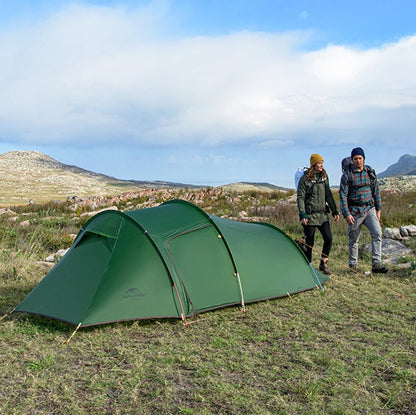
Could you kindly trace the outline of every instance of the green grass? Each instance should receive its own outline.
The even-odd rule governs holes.
[[[278,414],[413,414],[416,406],[416,320],[414,312],[416,301],[416,281],[412,270],[394,269],[386,275],[368,277],[349,273],[346,269],[346,228],[344,220],[333,226],[334,243],[331,267],[334,272],[322,291],[314,290],[290,297],[252,304],[246,314],[236,306],[197,315],[186,328],[180,320],[137,321],[80,329],[67,344],[74,328],[58,321],[22,314],[13,314],[0,322],[0,413],[5,414]],[[35,263],[57,248],[68,247],[71,242],[61,237],[77,233],[81,224],[80,219],[65,208],[53,210],[44,207],[13,222],[0,218],[0,313],[5,314],[18,304],[45,274],[45,269]],[[280,206],[270,213],[270,221],[294,236],[302,236],[295,208]],[[401,224],[410,224],[407,210],[390,209],[387,196],[384,222],[393,223],[402,214]],[[239,210],[237,203],[221,199],[216,205],[210,200],[211,213]],[[405,195],[409,204],[414,203],[415,194]],[[251,195],[246,195],[241,202],[245,209]],[[369,257],[360,262],[364,268],[369,267]],[[362,243],[369,239],[368,232],[363,232]],[[316,249],[320,250],[321,238],[317,235]],[[29,220],[29,225],[19,226],[22,220]],[[313,262],[317,265],[319,254],[315,253]]]

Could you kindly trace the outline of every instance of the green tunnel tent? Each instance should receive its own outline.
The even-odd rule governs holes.
[[[181,200],[171,200],[157,207],[125,212],[109,210],[98,213],[85,224],[78,234],[72,246],[66,254],[17,307],[14,311],[36,314],[64,321],[77,326],[89,326],[119,321],[159,318],[182,318],[186,323],[186,318],[211,309],[285,296],[321,286],[328,278],[311,267],[303,253],[294,241],[278,228],[266,223],[245,223],[210,215],[191,203]]]

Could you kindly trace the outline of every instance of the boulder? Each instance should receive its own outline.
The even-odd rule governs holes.
[[[400,228],[400,232],[403,237],[414,236],[416,236],[416,225],[409,225],[405,226],[401,226]]]
[[[385,228],[384,233],[384,237],[387,238],[398,240],[402,239],[402,236],[399,228]]]
[[[396,262],[398,257],[409,256],[413,255],[413,251],[409,248],[404,245],[400,242],[392,239],[384,238],[382,241],[382,258],[384,262],[388,262],[392,263]],[[363,246],[363,250],[371,254],[371,243],[368,243]]]

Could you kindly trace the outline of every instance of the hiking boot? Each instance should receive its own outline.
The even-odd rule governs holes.
[[[356,264],[349,264],[349,268],[351,271],[356,273],[357,271],[358,273],[358,269]]]
[[[386,268],[382,263],[377,262],[372,265],[372,272],[375,273],[380,273],[384,274],[388,272],[387,266]]]
[[[327,263],[321,260],[320,262],[319,269],[320,271],[326,275],[330,275],[332,274],[327,265]]]

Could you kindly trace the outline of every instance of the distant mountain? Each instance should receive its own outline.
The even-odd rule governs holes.
[[[408,154],[404,154],[406,155],[401,156],[398,162],[390,166],[384,171],[378,174],[378,177],[381,178],[408,175],[416,175],[416,156]]]
[[[0,188],[0,207],[27,204],[31,199],[36,203],[44,203],[56,200],[66,201],[68,197],[77,196],[81,198],[92,196],[113,196],[128,192],[134,192],[146,189],[196,189],[209,186],[196,185],[172,182],[160,181],[121,180],[113,177],[91,171],[72,165],[64,164],[42,153],[35,151],[12,151],[0,155],[0,176],[2,180]],[[261,191],[288,190],[268,183],[251,183],[245,182],[221,186],[226,188],[236,190]]]
[[[137,191],[150,188],[199,188],[200,186],[160,181],[147,181],[123,180],[97,173],[71,165],[63,164],[47,155],[36,151],[12,151],[0,155],[0,176],[2,180],[0,188],[0,206],[7,206],[25,204],[31,199],[38,203],[42,203],[54,200],[65,201],[68,196],[86,197],[91,195],[102,196],[115,195],[131,191]]]

